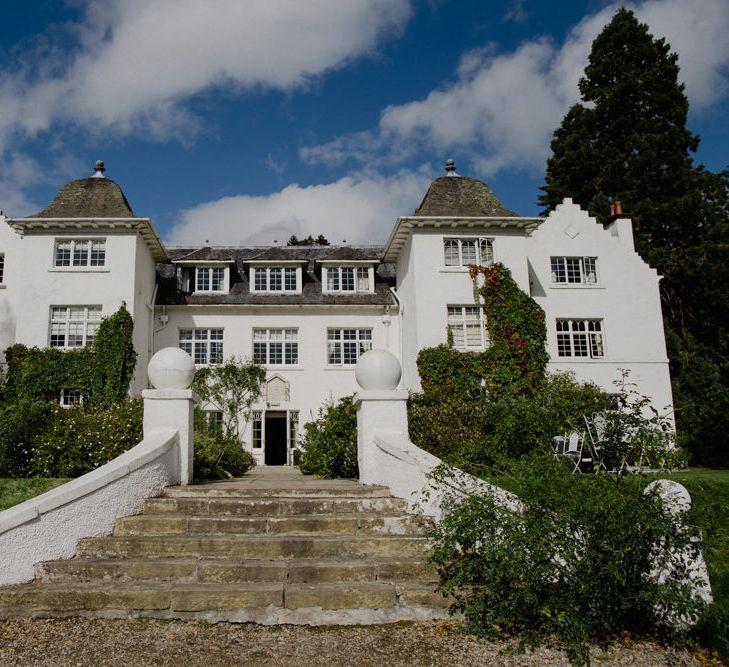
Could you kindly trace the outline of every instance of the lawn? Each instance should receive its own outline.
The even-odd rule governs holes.
[[[0,511],[6,509],[47,491],[68,481],[68,479],[60,478],[0,478]]]
[[[690,493],[693,499],[692,517],[703,533],[703,550],[709,573],[715,602],[701,626],[701,638],[705,644],[720,651],[725,658],[729,656],[729,470],[715,470],[697,468],[660,476],[672,479],[684,485]]]

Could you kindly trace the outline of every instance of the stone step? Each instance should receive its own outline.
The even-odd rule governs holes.
[[[449,601],[436,592],[432,584],[424,583],[374,582],[322,583],[314,585],[305,583],[187,584],[148,583],[138,584],[100,582],[88,584],[27,584],[0,589],[0,618],[57,616],[191,618],[202,618],[210,620],[251,620],[263,623],[295,622],[316,623],[323,619],[332,622],[347,622],[353,616],[346,616],[346,612],[359,612],[358,622],[376,622],[443,616]],[[344,616],[326,616],[331,611],[344,612]],[[284,610],[296,610],[297,614],[285,614]],[[376,614],[363,614],[363,610],[374,610]]]
[[[209,497],[180,496],[155,498],[145,501],[144,514],[184,514],[194,516],[290,516],[323,514],[384,513],[391,514],[405,511],[407,506],[404,500],[390,497],[360,498],[348,497],[326,498],[291,498],[274,496],[257,498],[218,496]]]
[[[389,515],[360,513],[355,514],[279,516],[267,517],[237,517],[193,516],[169,514],[155,514],[126,517],[116,520],[114,535],[161,535],[184,534],[275,534],[298,535],[347,534],[426,535],[433,523],[425,517],[402,514]]]
[[[186,486],[175,486],[166,488],[162,496],[170,498],[228,498],[232,497],[251,498],[301,498],[322,499],[343,497],[348,498],[390,498],[390,492],[387,487],[379,486],[365,486],[348,480],[319,480],[312,482],[293,484],[272,484],[267,488],[258,486],[252,487],[248,484],[235,483],[235,481],[206,483]]]
[[[413,558],[423,558],[428,554],[429,540],[423,537],[391,536],[354,536],[350,535],[330,536],[222,535],[191,536],[164,535],[160,536],[115,536],[81,539],[78,544],[78,556],[98,558],[121,558],[156,557],[160,558],[197,557],[223,559],[255,559],[328,558],[351,559],[388,557]]]
[[[105,559],[75,558],[70,560],[39,563],[36,567],[36,575],[39,581],[52,582],[91,582],[95,581],[120,582],[166,581],[180,583],[202,582],[207,583],[243,583],[264,582],[319,583],[379,581],[414,581],[437,582],[437,574],[425,560],[395,558],[372,560],[322,560],[306,559],[272,560],[251,559],[245,561],[182,559],[169,558],[161,559]]]

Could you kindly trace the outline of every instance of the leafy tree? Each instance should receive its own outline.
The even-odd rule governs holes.
[[[633,218],[636,246],[642,257],[662,275],[661,291],[678,429],[694,463],[729,466],[729,451],[725,435],[729,430],[729,297],[725,288],[729,272],[729,170],[715,174],[693,164],[692,155],[700,141],[686,126],[688,102],[678,78],[677,56],[663,39],[655,39],[628,9],[620,9],[594,42],[584,76],[579,83],[583,103],[572,106],[554,135],[540,202],[547,213],[569,195],[601,223],[608,217],[610,200],[619,200]]]
[[[322,233],[315,238],[311,235],[305,238],[300,239],[295,235],[290,236],[287,242],[287,246],[312,246],[316,245],[323,246],[327,246],[331,244]]]
[[[197,370],[192,387],[202,400],[214,406],[223,413],[223,424],[226,435],[234,435],[238,440],[240,435],[239,428],[240,419],[248,421],[251,415],[251,407],[260,395],[266,372],[262,366],[241,358],[231,357],[222,364],[204,367]]]

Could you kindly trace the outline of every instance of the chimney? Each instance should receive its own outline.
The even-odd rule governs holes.
[[[618,243],[633,251],[635,250],[633,232],[632,219],[631,215],[623,212],[622,203],[619,199],[610,205],[610,217],[604,222],[604,227],[611,235],[617,239]]]

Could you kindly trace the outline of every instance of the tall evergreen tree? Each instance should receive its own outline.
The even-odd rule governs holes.
[[[729,430],[729,290],[729,170],[715,175],[693,164],[692,156],[700,141],[686,126],[688,102],[678,78],[677,56],[663,39],[655,39],[628,9],[620,9],[594,41],[588,64],[579,85],[583,103],[572,106],[554,134],[540,201],[547,213],[569,195],[600,222],[608,217],[610,201],[619,200],[633,217],[636,246],[641,255],[664,276],[661,286],[665,325],[679,432],[695,462],[729,466],[729,444],[725,435]]]

